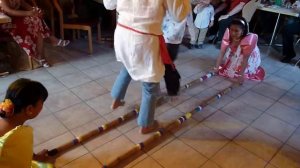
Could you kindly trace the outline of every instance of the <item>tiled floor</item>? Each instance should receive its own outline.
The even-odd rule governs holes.
[[[259,168],[300,168],[300,68],[278,62],[280,53],[271,48],[265,47],[260,47],[262,54],[262,65],[268,74],[263,82],[246,81],[244,85],[233,90],[217,102],[212,103],[185,123],[181,129],[175,130],[149,150],[136,156],[123,163],[118,167],[149,168]],[[47,47],[46,51],[50,61],[55,64],[50,68],[40,68],[32,71],[20,72],[0,79],[0,98],[3,98],[7,86],[17,78],[25,77],[40,81],[48,88],[50,94],[40,115],[35,119],[26,123],[34,127],[34,143],[36,152],[44,148],[51,149],[71,140],[76,136],[84,134],[100,125],[119,117],[140,101],[140,82],[132,82],[128,90],[126,101],[126,106],[114,111],[110,109],[111,98],[109,92],[121,65],[115,61],[113,50],[105,45],[94,44],[95,51],[93,55],[85,55],[86,43],[77,41],[65,49]],[[98,167],[111,161],[151,135],[139,135],[136,120],[133,120],[76,148],[64,154],[57,159],[56,166],[66,168]],[[175,100],[168,102],[157,108],[155,118],[164,124],[175,119],[186,112],[193,109],[202,100],[213,95],[219,90],[226,88],[231,83],[220,77],[214,77],[185,91]],[[214,46],[206,45],[204,49],[188,50],[182,45],[176,65],[182,76],[182,85],[205,74],[214,64],[218,51]],[[164,82],[160,87],[164,89]]]

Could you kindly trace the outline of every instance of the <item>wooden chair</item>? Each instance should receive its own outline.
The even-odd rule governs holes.
[[[53,0],[54,5],[59,15],[60,29],[60,34],[62,39],[64,39],[64,29],[79,30],[83,30],[87,31],[88,35],[88,45],[89,49],[88,50],[89,54],[92,54],[93,52],[92,37],[92,26],[95,25],[97,26],[97,39],[99,43],[101,40],[101,34],[100,23],[99,19],[95,19],[87,20],[83,21],[76,18],[72,19],[68,19],[64,18],[63,6],[60,4],[59,0]],[[72,16],[76,16],[74,12]],[[74,11],[74,7],[73,5],[73,10],[71,11]]]

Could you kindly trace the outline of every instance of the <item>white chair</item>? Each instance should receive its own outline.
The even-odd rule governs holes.
[[[242,17],[244,17],[248,23],[251,21],[252,17],[254,14],[256,10],[260,4],[260,1],[262,0],[252,0],[250,1],[246,4],[244,6],[242,12]]]

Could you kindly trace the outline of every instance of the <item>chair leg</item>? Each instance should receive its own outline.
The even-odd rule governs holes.
[[[89,50],[89,54],[92,54],[93,52],[92,40],[92,36],[91,27],[89,27],[88,31],[87,29],[88,33],[88,42]]]
[[[101,25],[99,22],[97,25],[97,40],[99,44],[101,41]]]
[[[29,66],[30,70],[33,70],[33,62],[31,57],[29,55],[28,58]]]

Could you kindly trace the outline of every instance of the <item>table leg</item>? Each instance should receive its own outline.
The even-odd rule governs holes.
[[[278,15],[274,29],[271,39],[270,43],[268,44],[271,46],[273,42],[274,38],[277,28],[280,16],[280,13],[278,13]]]

